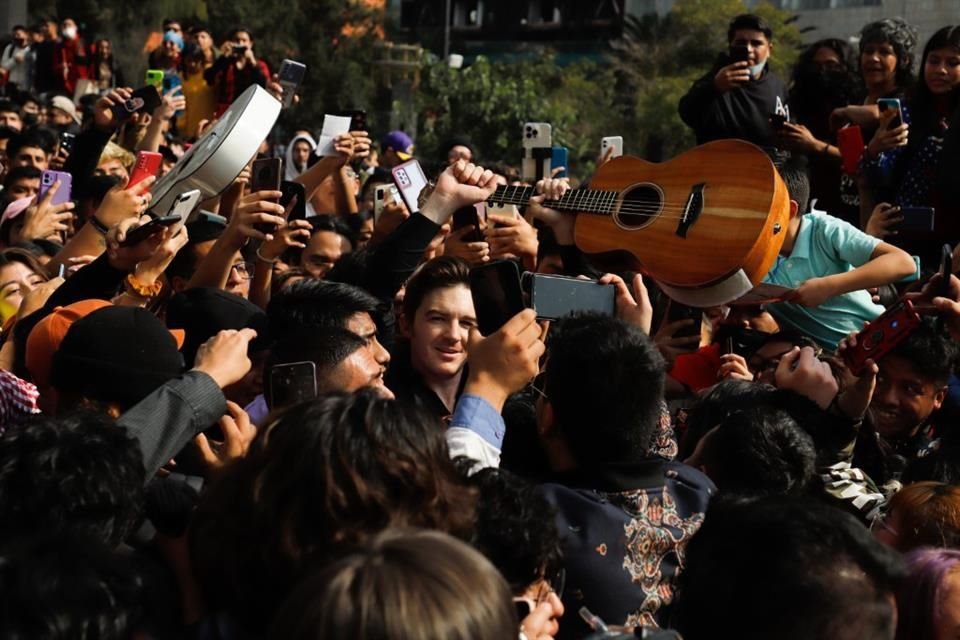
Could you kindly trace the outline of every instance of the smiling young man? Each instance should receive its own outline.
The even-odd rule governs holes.
[[[876,388],[869,407],[864,429],[858,438],[854,455],[854,465],[862,468],[877,482],[883,483],[904,466],[904,462],[892,460],[893,456],[901,456],[907,465],[928,455],[937,448],[935,439],[937,435],[931,421],[943,404],[948,392],[948,381],[957,357],[957,347],[944,332],[938,331],[933,322],[928,320],[915,330],[910,337],[878,362],[879,371]]]
[[[773,32],[765,20],[753,14],[745,14],[735,17],[728,27],[729,52],[722,55],[712,69],[695,83],[679,103],[679,113],[684,122],[694,130],[698,144],[720,139],[737,138],[752,142],[762,147],[772,147],[774,131],[770,123],[770,116],[775,114],[789,118],[786,87],[781,78],[770,69],[768,63],[773,47]],[[746,50],[747,60],[736,60],[733,53]]]
[[[478,326],[469,284],[469,267],[462,259],[445,256],[427,261],[410,279],[405,290],[401,320],[401,327],[406,339],[396,347],[386,385],[393,390],[399,399],[416,403],[433,415],[442,418],[450,416],[461,393],[466,379],[465,370],[467,358],[466,346],[470,330]]]

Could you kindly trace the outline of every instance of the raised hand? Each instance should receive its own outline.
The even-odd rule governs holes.
[[[747,61],[738,61],[721,68],[714,77],[714,86],[718,92],[724,93],[742,86],[750,81],[750,73],[749,68],[751,64]]]
[[[51,205],[51,200],[62,184],[57,180],[44,195],[24,210],[24,224],[19,234],[20,241],[28,241],[36,239],[47,239],[54,235],[58,236],[68,230],[75,206],[73,202],[68,202],[56,205]]]

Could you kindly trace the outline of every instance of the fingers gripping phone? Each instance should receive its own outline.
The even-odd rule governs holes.
[[[305,189],[304,185],[296,182],[285,180],[281,182],[280,189],[282,193],[280,200],[280,205],[286,210],[295,197],[296,201],[288,216],[289,221],[301,219],[306,219],[307,215]]]
[[[124,121],[130,118],[133,114],[141,111],[150,113],[160,105],[162,100],[158,90],[155,86],[147,85],[136,90],[132,93],[131,98],[119,104],[113,106],[113,110],[118,120]]]
[[[483,242],[484,236],[481,227],[481,211],[477,205],[468,205],[459,209],[454,212],[451,225],[451,231],[456,231],[470,226],[474,227],[473,231],[466,234],[460,240],[465,243],[476,242]]]
[[[883,98],[876,101],[881,114],[891,111],[895,111],[895,114],[887,125],[887,130],[891,130],[899,127],[902,123],[902,116],[901,103],[899,99],[891,98]]]
[[[144,224],[135,228],[127,233],[124,239],[120,244],[121,247],[127,247],[135,245],[152,236],[159,233],[164,229],[182,222],[183,217],[179,215],[168,215],[155,218]]]
[[[165,75],[163,70],[155,69],[148,69],[146,72],[145,81],[147,85],[154,86],[156,89],[161,90],[163,86],[164,75]]]
[[[145,151],[141,151],[137,153],[133,170],[127,183],[126,190],[129,190],[147,178],[158,174],[162,165],[163,157],[160,153]]]
[[[732,45],[730,48],[730,57],[731,63],[741,62],[745,62],[749,61],[749,48],[745,45]]]
[[[499,260],[471,269],[470,274],[470,286],[476,312],[479,330],[483,336],[488,336],[499,330],[507,321],[525,308],[523,294],[521,286],[519,268],[515,262],[510,260]]]
[[[876,319],[867,327],[857,335],[857,346],[844,354],[844,359],[851,372],[859,377],[865,369],[867,358],[877,362],[906,339],[922,321],[909,300],[901,300]]]
[[[254,161],[251,171],[250,193],[262,191],[279,191],[282,177],[281,172],[282,160],[278,158],[267,158]],[[276,232],[276,225],[267,223],[255,223],[253,227],[262,233],[269,234]],[[278,200],[270,200],[276,202]]]
[[[615,289],[613,285],[601,285],[597,281],[536,273],[532,275],[531,290],[531,305],[540,320],[555,320],[574,312],[594,312],[606,315],[613,315],[615,311]]]
[[[385,206],[392,204],[401,204],[400,193],[395,185],[382,184],[375,188],[374,209],[374,216],[375,224],[379,219]]]
[[[695,307],[690,307],[671,300],[669,301],[666,319],[666,323],[671,323],[689,319],[693,321],[691,325],[687,326],[681,327],[674,333],[675,337],[695,337],[700,338],[702,331],[702,326],[703,310]]]
[[[50,205],[58,205],[71,201],[72,181],[72,176],[69,172],[52,171],[48,170],[43,172],[38,197],[38,201],[43,198],[57,180],[59,180],[60,184],[57,191],[51,199]]]
[[[179,216],[180,219],[179,224],[181,226],[190,222],[195,218],[194,211],[199,203],[202,196],[201,190],[193,189],[177,196],[172,204],[167,216]]]
[[[931,207],[900,207],[900,213],[902,220],[896,227],[896,231],[909,231],[930,232],[934,231],[935,219],[935,210]]]
[[[428,182],[420,164],[415,158],[392,168],[392,176],[403,200],[411,214],[420,211],[419,198],[421,192]]]
[[[601,142],[600,155],[601,159],[605,157],[609,149],[613,149],[610,158],[616,158],[623,155],[623,136],[608,136],[602,138]]]
[[[270,370],[268,381],[268,404],[272,410],[290,406],[318,397],[317,388],[316,365],[312,360],[274,365]]]
[[[853,177],[859,173],[859,163],[864,151],[864,141],[861,129],[858,125],[851,125],[841,128],[837,133],[837,145],[840,150],[842,158],[843,172]]]

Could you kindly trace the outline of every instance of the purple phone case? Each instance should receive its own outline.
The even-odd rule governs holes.
[[[69,172],[51,171],[45,171],[42,175],[41,180],[41,184],[38,196],[38,200],[43,198],[52,185],[58,180],[61,183],[56,193],[51,200],[51,205],[58,205],[71,201],[72,181],[72,176]]]

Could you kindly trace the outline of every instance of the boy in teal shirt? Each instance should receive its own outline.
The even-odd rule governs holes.
[[[768,309],[782,327],[795,329],[811,337],[827,349],[835,350],[840,340],[848,334],[862,329],[864,322],[873,320],[884,311],[883,307],[874,303],[866,289],[896,282],[915,275],[918,269],[913,258],[901,249],[866,234],[844,221],[824,213],[797,214],[806,210],[809,197],[809,180],[803,167],[789,163],[779,169],[790,194],[791,217],[780,253],[764,282],[796,289],[784,302],[770,305]]]

